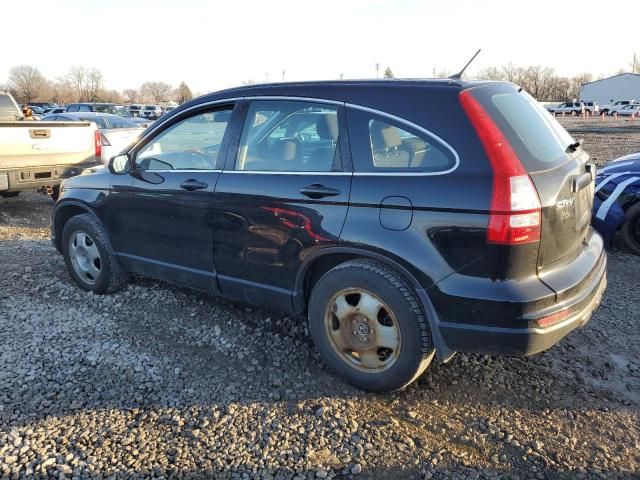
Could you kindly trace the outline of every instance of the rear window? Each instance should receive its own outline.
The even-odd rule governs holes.
[[[96,123],[99,129],[103,129],[107,128],[106,120],[102,117],[94,116],[91,117],[83,117],[79,119],[82,121],[87,121]]]
[[[20,114],[15,104],[13,103],[8,95],[0,95],[0,120],[9,120],[11,121],[16,120],[16,116]]]
[[[473,95],[482,105],[508,139],[526,169],[531,172],[549,169],[565,163],[568,159],[567,147],[575,142],[569,133],[544,109],[526,92],[508,85],[480,87],[473,91]]]
[[[107,121],[108,125],[108,128],[138,128],[138,125],[134,122],[122,117],[114,116],[112,117],[108,117]]]

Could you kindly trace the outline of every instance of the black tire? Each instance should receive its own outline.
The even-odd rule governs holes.
[[[104,230],[96,218],[89,214],[82,214],[70,218],[64,226],[62,237],[62,249],[66,266],[72,278],[82,289],[100,294],[111,293],[118,291],[126,285],[128,277],[126,273],[117,262],[114,256],[110,251]],[[96,245],[100,259],[99,272],[94,281],[90,281],[78,273],[72,262],[70,252],[72,236],[78,233],[82,233],[90,237],[91,243]]]
[[[633,253],[640,256],[640,202],[637,202],[628,209],[625,215],[626,219],[621,228],[621,233],[623,241],[627,248]]]
[[[420,376],[430,363],[435,352],[428,321],[412,289],[403,277],[382,263],[366,259],[348,261],[337,266],[320,278],[314,286],[308,305],[308,318],[310,331],[315,345],[328,365],[350,384],[366,390],[379,391],[390,391],[404,388]],[[338,353],[330,336],[326,320],[331,314],[328,310],[339,292],[356,288],[373,294],[390,310],[401,339],[398,350],[393,362],[383,371],[365,371]]]
[[[54,201],[54,202],[58,200],[60,192],[60,185],[55,185],[57,186],[52,187],[52,192],[50,196]]]
[[[20,192],[0,192],[0,196],[1,196],[4,198],[13,198],[18,196]]]

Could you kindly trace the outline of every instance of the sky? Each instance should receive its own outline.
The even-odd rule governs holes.
[[[551,66],[558,74],[568,76],[589,70],[596,76],[614,74],[621,69],[630,70],[634,50],[640,59],[639,0],[439,0],[312,0],[228,0],[3,0],[2,16],[15,21],[3,21],[0,57],[0,84],[4,84],[13,65],[28,64],[38,68],[47,79],[59,78],[76,64],[101,70],[108,89],[138,88],[144,81],[163,81],[175,86],[184,80],[194,92],[203,93],[239,85],[247,81],[281,81],[283,77],[288,81],[345,78],[375,78],[377,63],[381,73],[389,66],[397,77],[431,77],[435,71],[460,69],[478,48],[484,49],[469,70],[476,71],[488,66],[507,64]],[[25,23],[30,27],[27,33],[22,32]]]

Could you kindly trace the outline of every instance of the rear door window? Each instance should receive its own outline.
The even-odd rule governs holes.
[[[444,141],[429,133],[407,123],[384,116],[371,113],[367,111],[351,108],[348,112],[349,131],[355,171],[362,172],[437,173],[449,171],[455,167],[457,159],[456,155],[451,148],[446,145]]]
[[[235,170],[254,171],[297,172],[328,172],[340,168],[338,114],[338,108],[332,105],[298,101],[255,101],[250,104],[243,130]]]
[[[569,159],[568,146],[575,142],[569,133],[544,109],[525,91],[509,85],[493,85],[477,87],[471,90],[472,94],[481,104],[508,139],[527,171],[532,172],[550,169],[565,163]]]

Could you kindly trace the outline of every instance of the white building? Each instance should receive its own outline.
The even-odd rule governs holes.
[[[640,74],[630,73],[625,73],[587,83],[582,85],[580,91],[580,101],[587,102],[593,101],[600,105],[610,104],[619,100],[635,100],[640,101]]]

